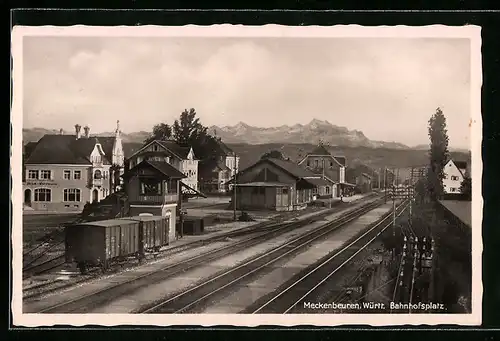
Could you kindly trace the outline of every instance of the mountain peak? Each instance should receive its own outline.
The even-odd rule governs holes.
[[[314,118],[309,122],[309,125],[332,125],[326,120],[321,120]]]

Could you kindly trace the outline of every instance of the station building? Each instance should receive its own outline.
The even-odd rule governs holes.
[[[238,173],[236,181],[236,209],[241,210],[265,210],[288,211],[303,209],[313,200],[313,190],[319,186],[325,186],[329,183],[313,172],[299,166],[293,162],[279,159],[269,158],[259,160],[259,161]]]

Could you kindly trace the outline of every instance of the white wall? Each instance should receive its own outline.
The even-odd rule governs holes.
[[[460,186],[463,180],[463,176],[459,170],[451,160],[446,165],[444,169],[445,178],[443,180],[443,188],[445,193],[450,194],[456,194],[460,193]]]

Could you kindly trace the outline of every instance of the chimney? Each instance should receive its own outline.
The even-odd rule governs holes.
[[[81,126],[78,124],[75,125],[76,139],[78,140],[81,136]]]
[[[61,134],[59,135],[64,135],[64,132],[62,128],[61,128],[59,132]]]
[[[85,136],[87,138],[91,137],[90,136],[90,128],[87,124],[84,128]]]

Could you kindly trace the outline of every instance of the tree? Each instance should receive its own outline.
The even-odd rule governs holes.
[[[471,178],[469,177],[465,177],[461,184],[460,189],[460,191],[464,197],[468,200],[471,200],[472,189]]]
[[[155,139],[160,140],[173,139],[180,145],[192,147],[196,157],[201,160],[206,160],[214,157],[218,154],[220,139],[208,134],[208,128],[203,126],[200,121],[196,116],[196,112],[194,108],[188,110],[186,109],[180,114],[179,119],[174,121],[173,125],[162,123],[154,126],[152,136],[145,141],[147,143]]]
[[[430,168],[428,176],[428,192],[432,200],[437,200],[443,195],[443,188],[444,168],[449,157],[448,144],[449,141],[446,126],[446,119],[441,109],[437,108],[436,112],[429,120],[428,134],[430,138],[430,150],[429,154],[430,160]]]
[[[145,143],[148,143],[154,140],[167,140],[171,138],[172,136],[172,128],[170,125],[163,123],[159,123],[161,124],[158,124],[153,127],[153,131],[151,136],[145,140]]]
[[[283,154],[278,150],[272,150],[265,153],[261,156],[261,159],[271,158],[282,159],[280,160],[285,160],[285,158]]]

